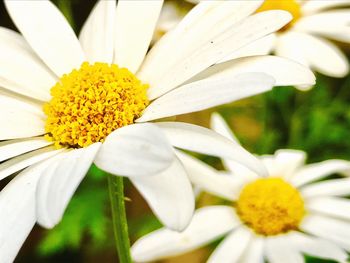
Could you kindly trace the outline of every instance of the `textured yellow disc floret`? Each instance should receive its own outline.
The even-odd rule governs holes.
[[[120,127],[133,123],[136,118],[140,116],[142,112],[149,103],[146,93],[148,85],[142,84],[127,68],[120,68],[115,64],[97,63],[91,65],[86,62],[82,64],[81,68],[63,76],[51,90],[52,99],[44,105],[44,111],[47,116],[45,128],[47,133],[47,138],[55,142],[56,146],[85,147],[95,142],[102,142],[108,134]]]
[[[287,26],[294,23],[300,18],[302,14],[301,11],[301,7],[299,3],[295,0],[265,0],[261,7],[256,11],[259,12],[271,10],[284,10],[289,12],[293,17],[293,19]],[[286,27],[282,28],[285,29]]]
[[[255,231],[257,234],[266,235],[275,235],[286,232],[290,230],[297,229],[305,213],[304,204],[303,200],[298,190],[280,178],[265,178],[263,179],[259,179],[245,186],[240,194],[237,204],[237,212],[242,221]]]

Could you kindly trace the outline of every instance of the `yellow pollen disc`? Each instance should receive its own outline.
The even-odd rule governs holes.
[[[263,179],[259,179],[245,186],[240,194],[237,204],[237,212],[242,221],[251,228],[258,234],[263,235],[275,235],[297,229],[305,213],[304,202],[299,192],[291,185],[280,178],[265,178]]]
[[[52,99],[44,105],[44,111],[47,116],[45,128],[47,135],[47,139],[54,141],[57,147],[65,146],[77,148],[78,147],[85,147],[93,143],[104,141],[105,137],[115,130],[119,128],[133,123],[135,119],[139,117],[149,102],[146,93],[148,85],[142,83],[127,68],[119,68],[116,64],[96,63],[92,65],[85,61],[78,70],[73,70],[71,73],[63,75],[61,78],[51,90]]]
[[[290,25],[296,22],[302,15],[301,9],[301,5],[295,0],[265,0],[261,7],[256,11],[259,12],[271,10],[283,10],[287,11],[293,16],[293,20],[287,25],[282,29],[285,29]]]

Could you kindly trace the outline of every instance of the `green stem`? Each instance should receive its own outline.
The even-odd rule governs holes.
[[[130,244],[128,232],[128,228],[126,215],[124,195],[123,177],[108,174],[108,184],[111,207],[114,234],[116,242],[116,246],[119,258],[119,262],[124,263],[132,263],[130,252]]]

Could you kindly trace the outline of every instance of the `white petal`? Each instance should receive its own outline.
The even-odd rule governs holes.
[[[300,232],[293,231],[292,233],[288,233],[288,238],[298,250],[306,254],[314,256],[318,258],[322,258],[326,259],[335,260],[339,262],[346,262],[347,256],[346,252],[342,249],[333,243],[323,239],[307,235]]]
[[[155,42],[159,40],[164,34],[172,29],[180,22],[184,15],[180,9],[175,1],[166,1],[163,5],[156,25],[156,29],[151,42]]]
[[[274,177],[283,177],[288,180],[304,163],[306,158],[306,153],[302,151],[296,150],[286,149],[282,149],[276,151],[274,155],[263,155],[259,157],[269,172],[269,176]]]
[[[165,228],[155,231],[143,237],[134,243],[131,249],[133,258],[137,262],[142,262],[159,259],[164,257],[168,257],[184,253],[195,249],[202,246],[232,230],[240,224],[239,220],[236,216],[232,208],[227,206],[211,206],[197,209],[190,224],[185,231],[179,233]]]
[[[54,147],[47,147],[37,150],[18,156],[0,164],[0,180],[8,176],[29,166],[39,162],[53,156],[62,151],[63,151],[63,149],[57,150],[56,151]]]
[[[346,196],[350,194],[350,178],[344,178],[346,179],[341,178],[343,179],[337,179],[324,181],[305,186],[301,190],[301,192],[304,197],[325,196]]]
[[[87,59],[90,63],[101,62],[112,63],[113,57],[114,42],[114,38],[115,12],[116,4],[115,0],[99,0],[92,10],[81,31],[79,36],[79,40],[83,49],[85,52]]]
[[[178,122],[160,122],[155,124],[161,128],[166,135],[171,144],[176,147],[204,154],[231,159],[238,162],[259,174],[266,175],[267,173],[261,162],[239,145],[224,137],[206,128],[190,124]]]
[[[248,181],[257,179],[258,175],[237,162],[227,158],[223,158],[222,161],[224,165],[225,168],[236,176],[240,176],[245,177]],[[219,114],[215,113],[214,112],[211,116],[211,123],[210,125],[213,130],[224,136],[229,139],[238,143],[239,143],[238,139],[235,136],[228,125],[225,121]]]
[[[301,230],[320,237],[334,242],[345,249],[349,251],[350,249],[350,223],[340,220],[319,215],[307,215],[303,220],[300,226]]]
[[[163,224],[167,227],[173,230],[180,231],[184,230],[188,225],[192,218],[194,210],[194,197],[193,190],[185,170],[180,161],[175,157],[171,165],[165,170],[158,174],[146,177],[130,177],[130,179],[135,186],[147,201],[152,210]]]
[[[288,86],[292,85],[305,86],[309,86],[315,84],[315,77],[311,70],[301,64],[285,58],[274,56],[269,56],[253,56],[235,59],[224,63],[217,64],[209,68],[195,77],[194,80],[198,80],[209,77],[212,79],[219,79],[228,76],[233,76],[245,73],[254,72],[258,72],[267,74],[275,79],[275,86]]]
[[[219,173],[213,168],[205,163],[200,161],[189,155],[178,151],[177,154],[184,166],[186,170],[190,180],[193,184],[203,190],[218,196],[232,201],[237,199],[239,194],[242,187],[246,182],[243,177],[223,175]]]
[[[42,137],[38,137],[36,138],[19,139],[0,142],[0,162],[19,155],[50,145],[53,142],[50,142]]]
[[[2,28],[0,26],[0,77],[6,80],[7,82],[1,82],[3,87],[30,97],[45,101],[50,99],[50,94],[49,90],[56,82],[56,78],[53,73],[49,70],[30,48],[23,38],[17,33],[8,29]],[[16,85],[6,85],[8,82],[15,83]]]
[[[302,6],[302,12],[307,14],[316,13],[323,10],[333,8],[339,7],[346,6],[350,5],[350,1],[348,0],[324,0],[320,1],[305,1],[305,2]]]
[[[50,68],[59,76],[72,71],[72,69],[79,68],[81,64],[85,59],[80,44],[68,22],[55,5],[49,1],[45,0],[38,1],[34,0],[20,1],[5,0],[5,4],[8,11],[15,24],[33,49]]]
[[[14,139],[19,138],[30,137],[45,134],[44,124],[45,116],[39,106],[35,105],[0,94],[0,109],[1,113],[0,118],[0,123],[4,124],[0,130],[0,140]]]
[[[268,168],[270,171],[270,176],[282,176],[287,179],[288,179],[305,163],[306,157],[306,153],[302,151],[298,150],[282,149],[281,150],[277,150],[274,155],[274,167],[269,167],[269,165],[265,164]]]
[[[0,27],[0,36],[3,42],[10,42],[17,47],[20,47],[28,51],[32,51],[32,49],[31,48],[23,37],[22,35],[15,31],[4,27]]]
[[[293,59],[303,64],[310,66],[321,73],[333,77],[343,77],[349,72],[349,65],[346,56],[340,51],[341,50],[328,40],[298,32],[290,32],[279,38],[279,42],[276,48],[276,54]]]
[[[204,1],[192,9],[183,19],[176,28],[164,36],[155,46],[147,57],[139,75],[140,78],[151,85],[150,95],[152,99],[158,96],[152,94],[158,92],[151,89],[157,89],[159,76],[170,73],[176,65],[203,46],[203,45],[224,32],[235,24],[255,11],[261,5],[262,1]],[[161,85],[158,86],[161,90]]]
[[[1,86],[3,82],[7,82],[7,80],[3,79],[0,76],[0,97],[4,97],[3,99],[9,98],[10,99],[29,104],[32,109],[33,107],[35,112],[36,112],[43,117],[46,118],[46,117],[42,110],[44,105],[44,102],[27,96],[23,95],[16,91],[16,92],[11,90],[7,88],[2,88],[2,86]],[[17,84],[11,83],[9,81],[10,86],[14,85],[17,86]]]
[[[294,25],[294,29],[298,31],[309,33],[316,34],[329,38],[334,39],[339,41],[350,42],[350,29],[349,25],[350,21],[350,9],[345,9],[343,10],[335,10],[321,13],[309,16],[306,16],[302,18]]]
[[[217,113],[213,113],[211,116],[210,123],[210,127],[216,132],[235,142],[239,143],[239,141],[234,134],[231,129],[223,118],[222,116]]]
[[[58,160],[44,171],[45,175],[40,178],[36,195],[37,205],[37,220],[39,224],[47,228],[52,228],[60,221],[69,202],[74,193],[89,169],[98,150],[101,144],[99,143],[95,143],[86,148],[76,149],[66,153],[61,154]]]
[[[142,122],[186,113],[195,112],[205,109],[224,104],[271,90],[275,82],[273,78],[263,73],[244,73],[234,76],[226,75],[220,78],[209,78],[187,84],[169,92],[152,102],[145,110],[142,115],[137,121]]]
[[[29,234],[36,221],[35,204],[35,194],[37,182],[40,177],[42,170],[50,164],[50,159],[48,161],[35,165],[25,170],[16,176],[0,193],[0,248],[1,262],[8,263],[13,262],[22,245]]]
[[[301,253],[299,253],[295,247],[290,244],[284,234],[280,236],[273,237],[271,236],[267,238],[266,237],[265,248],[266,257],[269,263],[304,263],[304,258]]]
[[[102,169],[115,175],[124,176],[139,176],[152,175],[166,169],[172,162],[174,155],[172,148],[162,131],[155,125],[145,123],[147,124],[136,124],[122,127],[111,133],[106,139],[96,157],[95,164]]]
[[[232,263],[239,262],[240,257],[241,257],[247,248],[250,241],[252,237],[251,231],[244,227],[240,227],[225,238],[214,251],[209,258],[207,262],[210,263]]]
[[[251,56],[266,55],[270,54],[273,50],[277,38],[276,34],[270,34],[255,41],[239,49],[223,59],[219,63],[243,57]]]
[[[292,184],[298,187],[323,178],[334,173],[338,173],[350,176],[350,162],[343,160],[329,160],[321,162],[307,165],[298,170],[290,180]]]
[[[151,40],[161,9],[163,2],[162,0],[143,1],[137,0],[132,1],[126,0],[119,0],[117,6],[116,15],[115,42],[115,48],[114,63],[118,64],[119,66],[128,68],[132,72],[136,72],[143,60],[145,56]]]
[[[243,180],[248,183],[256,180],[262,177],[265,177],[269,174],[258,174],[255,172],[251,170],[246,166],[239,163],[235,161],[230,160],[226,158],[225,157],[225,161],[223,163],[226,168],[229,172],[229,174],[233,176],[234,177],[238,177],[242,179],[240,180]],[[266,167],[265,166],[265,170],[268,171]]]
[[[154,83],[150,83],[150,88],[148,91],[149,98],[152,99],[156,98],[162,95],[180,85],[190,78],[216,63],[234,51],[264,36],[277,30],[287,23],[292,18],[288,12],[277,10],[272,10],[253,15],[245,19],[231,28],[207,41],[190,54],[176,63],[169,71],[162,75],[158,75],[158,80]]]
[[[250,241],[248,246],[244,253],[240,259],[240,262],[245,263],[264,263],[264,238],[262,238],[258,236],[254,236]]]
[[[308,210],[326,215],[333,217],[336,217],[341,219],[350,220],[350,200],[348,199],[336,197],[318,197],[314,198],[309,199],[306,204]]]
[[[28,96],[23,95],[16,91],[16,92],[11,90],[17,90],[15,89],[20,88],[18,90],[23,89],[16,84],[8,81],[0,77],[0,97],[4,97],[12,99],[29,104],[32,108],[34,108],[36,112],[40,112],[43,118],[45,116],[42,112],[42,107],[43,109],[44,102]],[[8,83],[11,88],[12,86],[17,87],[14,89],[4,88],[3,87],[7,86]],[[5,84],[6,85],[2,86],[4,82]]]
[[[299,33],[288,31],[288,32],[278,35],[275,46],[275,54],[278,56],[285,57],[300,63],[306,66],[310,67],[310,63],[307,60],[303,50],[302,51],[303,46],[299,46]]]

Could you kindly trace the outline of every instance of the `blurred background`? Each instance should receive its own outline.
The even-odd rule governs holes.
[[[189,122],[208,127],[210,114],[215,111],[219,112],[226,120],[245,148],[254,153],[261,154],[269,154],[280,148],[302,149],[308,153],[308,162],[315,162],[333,158],[350,159],[350,76],[340,79],[331,78],[317,74],[317,83],[313,89],[307,92],[301,92],[291,87],[277,87],[271,92],[217,108],[194,114],[178,116],[177,120]],[[51,230],[46,230],[38,226],[35,227],[18,255],[16,262],[20,263],[35,262],[78,262],[118,262],[115,250],[113,232],[111,223],[106,179],[95,166],[91,168],[86,178],[77,191],[68,208],[61,223]],[[130,183],[126,182],[127,209],[131,242],[145,234],[161,226],[144,201]],[[78,34],[94,4],[95,0],[55,0],[54,2],[62,11]],[[204,248],[182,256],[160,262],[188,262],[195,263],[204,262],[216,244],[212,244]],[[0,26],[15,29],[1,1],[0,6]],[[219,204],[223,201],[204,193],[198,197],[198,205]],[[222,170],[222,165],[218,159],[212,157],[196,156],[217,168]],[[192,7],[189,3],[177,1],[180,13],[186,12]],[[338,43],[349,57],[350,53],[350,47],[342,44]],[[308,258],[308,262],[326,262],[318,259]],[[1,181],[2,187],[9,181]]]

